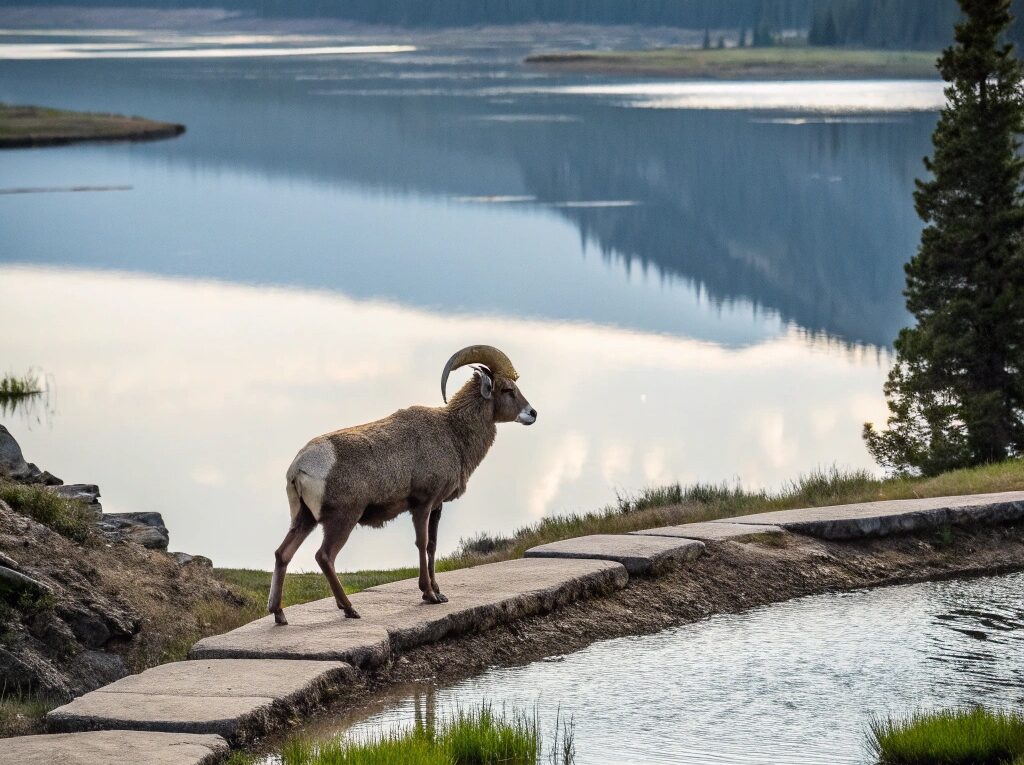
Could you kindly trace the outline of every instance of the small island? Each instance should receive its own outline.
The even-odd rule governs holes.
[[[711,79],[847,79],[868,77],[877,78],[937,78],[936,63],[938,53],[900,50],[896,51],[784,45],[771,47],[738,47],[714,49],[670,48],[630,51],[585,51],[561,52],[531,55],[524,60],[528,64],[560,71],[631,76],[657,76]]]
[[[174,137],[184,133],[184,125],[154,121],[138,117],[112,114],[78,112],[34,106],[19,106],[0,103],[0,148],[16,148],[58,145],[88,141],[126,141],[151,140]]]

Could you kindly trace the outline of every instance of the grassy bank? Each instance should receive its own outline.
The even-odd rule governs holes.
[[[865,471],[820,471],[798,478],[777,492],[745,490],[738,486],[699,484],[684,487],[677,484],[619,497],[616,503],[599,510],[548,517],[506,536],[484,534],[461,542],[456,553],[438,560],[439,572],[521,557],[527,548],[563,539],[597,533],[622,533],[654,527],[723,518],[775,510],[884,500],[1024,490],[1024,461],[1015,460],[982,467],[952,472],[930,478],[875,478]],[[217,575],[244,592],[252,618],[264,614],[271,574],[267,571],[236,569],[216,569]],[[331,596],[323,575],[318,573],[289,574],[285,582],[285,604],[294,604]],[[378,584],[416,576],[415,568],[350,572],[340,575],[347,591],[353,592]]]
[[[171,137],[181,134],[186,129],[181,125],[154,121],[137,117],[108,114],[76,112],[35,106],[19,106],[0,103],[0,148],[13,148],[54,145],[85,141],[108,141],[145,140]]]
[[[881,765],[1024,765],[1024,714],[992,711],[977,707],[972,709],[950,710],[916,714],[906,718],[878,720],[872,723],[869,738],[869,747]]]
[[[535,765],[544,754],[545,747],[539,729],[537,717],[520,711],[497,712],[487,703],[477,708],[458,711],[433,726],[421,726],[385,734],[363,741],[346,742],[338,739],[317,742],[299,737],[289,740],[280,753],[282,765],[499,765]],[[557,731],[545,757],[551,765],[571,765],[574,759],[572,726],[570,722]],[[253,757],[239,753],[229,761],[229,765],[241,765],[254,762]]]
[[[525,63],[559,70],[619,75],[735,79],[797,79],[874,77],[893,78],[936,78],[936,52],[869,50],[800,46],[781,46],[765,48],[689,49],[685,48],[668,48],[634,51],[583,51],[530,55]]]

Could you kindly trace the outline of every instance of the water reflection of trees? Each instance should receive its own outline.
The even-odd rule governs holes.
[[[136,112],[163,115],[174,102],[177,117],[190,125],[185,141],[149,147],[150,154],[203,167],[226,166],[291,177],[301,176],[390,193],[448,197],[464,195],[528,195],[542,204],[584,199],[637,201],[636,207],[556,208],[608,260],[620,260],[696,286],[714,302],[748,301],[807,330],[849,342],[887,346],[906,319],[901,296],[903,263],[913,253],[920,228],[910,198],[934,120],[933,114],[797,124],[762,114],[625,108],[574,95],[502,93],[493,79],[447,79],[451,74],[477,74],[480,68],[438,70],[440,80],[402,80],[402,68],[393,65],[386,80],[375,63],[354,64],[342,70],[333,62],[300,62],[259,73],[263,65],[225,64],[210,79],[157,65],[107,81]],[[553,118],[528,121],[499,119],[507,114]]]

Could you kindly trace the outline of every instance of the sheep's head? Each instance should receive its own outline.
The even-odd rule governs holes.
[[[507,356],[495,347],[483,345],[476,345],[467,347],[455,353],[448,361],[443,371],[441,383],[443,399],[447,402],[446,385],[449,374],[453,370],[466,365],[473,365],[477,372],[481,396],[486,400],[493,401],[494,422],[518,422],[525,425],[531,425],[536,421],[537,413],[523,395],[516,384],[518,374]]]

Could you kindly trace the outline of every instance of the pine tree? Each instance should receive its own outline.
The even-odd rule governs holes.
[[[956,28],[954,45],[944,51],[937,65],[947,85],[947,102],[933,136],[934,155],[924,163],[932,178],[916,182],[915,207],[925,226],[918,251],[907,266],[906,300],[918,324],[901,331],[895,343],[896,359],[885,387],[890,413],[887,431],[876,432],[869,423],[863,426],[867,447],[877,462],[896,471],[929,474],[1024,454],[1024,200],[1022,190],[1024,163],[1018,154],[1020,133],[1024,130],[1023,72],[1004,36],[1011,22],[1010,0],[959,0],[965,18]]]
[[[709,28],[705,28],[705,30],[702,45],[703,50],[707,50],[711,48],[711,40]]]

